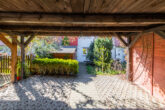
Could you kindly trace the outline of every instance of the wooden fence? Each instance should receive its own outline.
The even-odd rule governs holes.
[[[11,57],[9,56],[0,56],[0,73],[4,73],[8,74],[11,73],[11,68],[10,70],[11,66]]]
[[[6,82],[10,82],[11,67],[11,56],[4,55],[6,56],[0,56],[0,86],[5,84]],[[27,55],[25,58],[25,62],[28,67],[29,71],[31,67],[32,59],[35,58],[31,55]],[[21,58],[22,57],[18,56],[18,62],[16,63],[20,63],[21,62]]]

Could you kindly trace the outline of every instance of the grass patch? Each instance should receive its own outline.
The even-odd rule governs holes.
[[[87,65],[86,68],[87,68],[87,72],[88,74],[101,75],[111,75],[124,74],[127,72],[125,71],[111,70],[108,70],[104,72],[101,71],[97,68],[93,66],[89,65]]]

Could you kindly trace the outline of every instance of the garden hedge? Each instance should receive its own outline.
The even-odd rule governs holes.
[[[34,59],[32,62],[32,72],[37,74],[46,75],[66,75],[64,74],[70,75],[74,75],[78,73],[78,69],[79,67],[78,62],[77,60],[65,59],[60,59],[54,58],[56,59],[42,58],[37,58],[39,59]]]

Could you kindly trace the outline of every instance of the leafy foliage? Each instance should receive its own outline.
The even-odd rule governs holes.
[[[107,69],[105,68],[108,68],[112,62],[111,57],[111,51],[113,47],[112,40],[107,38],[99,38],[95,40],[94,45],[93,53],[94,55],[94,64],[99,67],[100,67],[102,72],[103,72]]]
[[[93,62],[94,60],[94,42],[92,42],[89,47],[88,51],[87,58],[88,59]]]
[[[65,36],[63,40],[62,41],[62,45],[64,46],[68,46],[69,44],[69,38]]]
[[[59,49],[58,43],[56,43],[54,39],[52,38],[54,37],[45,37],[41,38],[43,37],[39,38],[38,37],[34,39],[29,45],[26,49],[27,53],[28,52],[27,54],[34,54],[36,57],[41,58],[52,58],[51,52],[57,50],[55,49]]]
[[[119,62],[116,63],[116,61],[112,60],[111,55],[111,51],[113,47],[112,39],[106,38],[100,38],[96,39],[93,43],[92,42],[89,48],[89,50],[87,56],[87,57],[90,61],[94,63],[94,65],[90,65],[92,64],[90,62],[87,66],[87,69],[88,73],[93,74],[115,74],[124,73],[126,72],[122,70],[124,69],[119,69],[117,68],[120,67],[122,68],[122,65],[117,63],[121,63]],[[123,66],[124,68],[124,65]]]
[[[109,75],[114,75],[119,74],[123,74],[126,72],[124,70],[120,71],[121,70],[114,70],[110,69],[105,71],[105,72],[100,71],[98,68],[90,65],[87,65],[87,70],[88,74],[101,75],[106,75],[104,74]]]
[[[50,50],[47,46],[45,47],[40,47],[36,48],[35,53],[36,53],[36,57],[41,58],[52,58],[52,55],[50,54]]]
[[[30,66],[26,63],[22,66],[24,66],[25,76],[26,77],[28,77],[30,74]],[[17,65],[17,77],[21,77],[21,62],[18,62]]]
[[[76,60],[66,59],[68,60],[64,59],[55,59],[43,58],[39,58],[32,61],[32,68],[33,66],[32,72],[35,73],[43,75],[55,75],[59,74],[61,75],[65,74],[70,75],[74,75],[78,73],[78,67],[79,69],[78,61]]]

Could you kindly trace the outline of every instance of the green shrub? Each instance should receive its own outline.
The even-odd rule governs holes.
[[[37,58],[39,59],[34,59],[32,62],[32,72],[35,73],[43,75],[55,75],[59,74],[61,75],[65,74],[70,75],[74,75],[78,73],[78,67],[79,69],[78,62],[77,60],[65,59],[58,59],[54,58],[56,59],[42,58]]]
[[[121,74],[125,74],[125,73],[124,69],[123,71],[118,70],[114,70],[110,69],[109,70],[107,69],[106,71],[102,72],[99,67],[88,65],[86,67],[88,74],[101,75],[114,75]]]
[[[104,71],[109,67],[107,67],[110,63],[111,65],[111,51],[113,47],[112,39],[106,38],[99,38],[95,40],[94,45],[94,64],[98,66],[101,70],[102,72],[106,72]]]
[[[88,59],[94,64],[92,65],[94,65],[101,69],[102,72],[105,72],[108,68],[109,70],[109,64],[110,66],[112,62],[111,59],[111,51],[113,47],[112,39],[110,38],[98,38],[92,43],[91,44],[88,51],[87,58]]]

